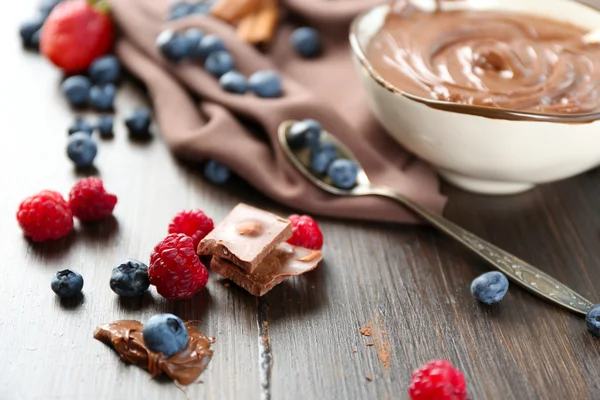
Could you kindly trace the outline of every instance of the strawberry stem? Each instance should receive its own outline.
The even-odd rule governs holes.
[[[87,0],[88,4],[89,4],[97,11],[101,13],[105,13],[105,14],[109,13],[110,9],[110,7],[107,0]]]

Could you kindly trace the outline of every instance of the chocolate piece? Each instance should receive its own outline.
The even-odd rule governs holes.
[[[244,270],[253,272],[269,253],[279,244],[284,242],[292,236],[292,230],[289,221],[268,212],[241,203],[235,207],[225,219],[215,227],[213,231],[200,242],[198,249],[198,255],[212,255],[230,261]]]
[[[267,293],[275,286],[290,276],[296,276],[313,270],[323,258],[322,252],[299,247],[293,246],[286,243],[282,243],[266,257],[262,263],[251,273],[244,270],[225,259],[217,257],[213,257],[211,264],[211,269],[215,272],[232,281],[255,296],[261,296]]]
[[[188,331],[189,338],[187,346],[180,352],[170,357],[166,356],[162,353],[155,353],[148,349],[143,340],[143,324],[133,320],[121,320],[99,326],[94,333],[94,338],[112,346],[119,354],[123,361],[137,365],[149,371],[153,378],[164,373],[179,384],[186,385],[193,383],[202,373],[211,359],[213,352],[209,347],[214,342],[214,338],[210,338],[189,323],[185,324]]]

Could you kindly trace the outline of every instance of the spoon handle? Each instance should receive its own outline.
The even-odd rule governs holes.
[[[372,188],[374,194],[392,199],[405,206],[449,236],[453,238],[487,261],[518,284],[531,292],[577,313],[586,314],[594,304],[568,287],[536,268],[520,259],[480,238],[441,216],[431,212],[409,199],[388,188]]]

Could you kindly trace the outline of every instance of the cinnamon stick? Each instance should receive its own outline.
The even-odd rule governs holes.
[[[231,24],[240,20],[259,9],[261,5],[261,0],[218,0],[213,6],[210,11],[211,15]]]
[[[269,43],[273,38],[276,30],[279,17],[279,6],[277,0],[262,0],[259,9],[248,15],[241,20],[237,29],[237,34],[239,38],[249,43],[257,45]]]

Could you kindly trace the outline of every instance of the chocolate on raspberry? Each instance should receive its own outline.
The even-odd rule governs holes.
[[[112,213],[117,201],[117,196],[107,193],[100,178],[92,177],[80,180],[74,185],[69,194],[69,202],[73,215],[82,221],[94,221],[103,219],[109,217]]]
[[[288,243],[297,246],[304,247],[309,249],[318,250],[322,249],[323,243],[323,236],[317,223],[314,219],[307,215],[290,215],[288,218],[292,226],[293,236],[288,241]]]
[[[149,275],[150,283],[155,286],[160,295],[170,300],[179,300],[191,298],[195,293],[206,286],[209,277],[207,269],[200,261],[196,254],[192,239],[188,235],[172,233],[168,235],[165,239],[157,244],[152,253],[150,258]]]
[[[468,396],[465,379],[462,373],[458,370],[447,360],[433,360],[420,367],[412,374],[411,381],[408,391],[411,400],[468,400]]]
[[[41,242],[50,239],[57,239],[67,235],[73,230],[73,216],[68,204],[60,193],[48,190],[44,190],[37,194],[29,197],[22,201],[17,212],[17,219],[21,228],[26,236],[37,242]]]
[[[214,229],[214,221],[206,215],[202,210],[183,210],[178,213],[169,224],[168,233],[182,233],[191,237],[193,241],[194,249],[197,249],[199,242]]]

